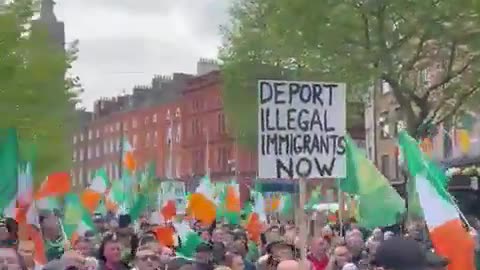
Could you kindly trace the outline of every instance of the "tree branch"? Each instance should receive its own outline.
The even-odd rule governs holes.
[[[460,75],[467,70],[470,66],[478,57],[472,57],[465,65],[456,71],[450,71],[450,73],[447,72],[446,77],[445,75],[444,79],[437,83],[432,85],[427,89],[427,93],[430,92],[431,92],[442,86],[443,86]]]
[[[415,53],[411,59],[407,61],[405,65],[402,67],[402,71],[411,71],[413,68],[416,62],[420,59],[423,48],[425,43],[427,39],[427,35],[425,32],[420,38],[419,42],[416,49]]]
[[[434,122],[435,126],[443,122],[457,113],[467,99],[476,93],[480,88],[479,86],[474,86],[464,93],[459,97],[451,110],[438,120]],[[441,109],[442,105],[440,104],[437,109],[437,114],[440,109]]]
[[[449,82],[453,78],[449,78],[452,76],[452,71],[456,56],[457,45],[457,41],[452,41],[449,48],[449,57],[447,65],[446,74],[447,74],[445,78],[440,82],[444,82],[443,83],[430,86],[425,92],[422,96],[422,98],[428,99],[432,92],[438,88],[439,87]],[[448,81],[444,81],[449,77]],[[463,73],[464,70],[460,72]],[[464,67],[467,68],[468,66]]]

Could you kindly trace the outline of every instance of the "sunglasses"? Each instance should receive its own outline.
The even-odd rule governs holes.
[[[141,261],[152,261],[150,262],[156,261],[160,261],[160,257],[156,255],[144,255],[140,256],[137,256],[137,259]]]

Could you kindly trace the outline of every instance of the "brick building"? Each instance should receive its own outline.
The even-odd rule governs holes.
[[[222,86],[222,79],[219,71],[211,71],[205,74],[186,79],[183,87],[173,90],[181,95],[174,95],[168,102],[164,101],[155,105],[135,107],[121,111],[131,103],[131,97],[121,97],[111,100],[101,100],[95,107],[95,119],[89,124],[87,133],[84,137],[84,141],[77,141],[76,148],[87,148],[82,161],[77,158],[76,164],[82,164],[74,169],[74,179],[82,178],[101,167],[105,167],[111,179],[118,179],[120,171],[120,140],[126,137],[134,149],[134,155],[140,169],[153,160],[156,164],[156,174],[159,179],[175,179],[185,181],[187,190],[193,190],[201,178],[208,173],[213,181],[227,181],[236,178],[240,185],[242,199],[246,199],[249,189],[253,184],[257,169],[257,151],[240,146],[229,132],[228,123],[223,109]],[[364,137],[363,123],[360,126],[349,130],[353,138],[363,145]],[[149,88],[142,87],[141,95],[149,95]],[[311,184],[318,183],[312,180]]]

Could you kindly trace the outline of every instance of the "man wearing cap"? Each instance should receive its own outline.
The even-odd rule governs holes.
[[[398,237],[394,237],[381,243],[376,252],[373,264],[378,268],[386,270],[435,270],[444,268],[446,266],[447,262],[430,251],[430,254],[425,251],[418,242],[412,239],[406,239]]]

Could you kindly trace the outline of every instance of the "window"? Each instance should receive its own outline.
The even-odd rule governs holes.
[[[100,136],[100,131],[98,128],[96,131],[96,138],[98,139]]]
[[[110,140],[110,153],[114,153],[114,141],[112,140]]]
[[[120,131],[120,126],[121,126],[120,122],[117,122],[116,125],[116,131]]]
[[[123,125],[123,127],[124,131],[128,131],[128,123],[126,120]]]
[[[132,145],[133,143],[133,148],[136,148],[137,147],[138,139],[137,135],[135,133],[133,136]]]
[[[154,113],[152,117],[152,121],[153,123],[157,123],[157,113]]]
[[[121,151],[121,143],[120,138],[117,138],[117,143],[116,141],[118,151]]]
[[[112,126],[111,124],[109,128],[111,133],[115,132],[114,131],[114,126],[112,123]]]
[[[76,174],[75,174],[73,170],[72,169],[70,173],[72,180],[73,187],[74,186],[78,185],[77,184]]]
[[[169,109],[168,108],[166,115],[166,120],[170,120],[171,118],[171,114]]]
[[[175,136],[175,142],[178,143],[180,142],[181,138],[181,125],[177,125],[177,128]]]
[[[132,129],[138,128],[137,127],[138,124],[136,118],[133,118],[132,121]]]
[[[425,70],[420,71],[419,78],[419,82],[425,86],[429,86],[430,82],[430,78],[429,71],[427,69],[423,69]]]
[[[169,144],[171,143],[172,139],[172,128],[170,125],[167,130],[166,143]]]
[[[79,157],[80,161],[84,161],[84,153],[83,149],[80,149],[79,152]]]
[[[225,117],[223,113],[219,113],[217,117],[217,121],[218,131],[219,134],[225,134],[226,130],[225,121]]]
[[[149,132],[147,132],[145,142],[145,147],[149,147],[151,142],[151,137]]]
[[[80,141],[83,142],[84,141],[84,137],[83,133],[81,134],[80,135]]]
[[[91,184],[92,180],[92,175],[91,177],[92,172],[89,168],[87,171],[87,176],[86,176],[88,184]]]
[[[87,160],[90,160],[91,158],[92,153],[91,148],[92,147],[88,147],[87,152]]]
[[[175,114],[175,118],[176,116],[177,118],[181,116],[181,112],[180,108],[176,108]]]
[[[77,180],[82,184],[84,183],[83,176],[83,168],[80,168],[79,171],[78,178]]]
[[[380,115],[379,120],[379,124],[381,128],[381,137],[382,139],[386,139],[389,138],[390,134],[390,126],[388,122],[388,112],[382,112]]]
[[[381,171],[384,176],[388,178],[390,178],[390,166],[389,161],[390,163],[389,156],[390,155],[382,155],[381,160]]]
[[[103,150],[105,154],[108,154],[109,153],[108,149],[109,151],[108,145],[108,141],[106,140],[103,142],[103,146],[104,150]]]
[[[77,142],[77,138],[75,134],[73,137],[73,144],[76,144]]]
[[[396,152],[394,157],[395,161],[395,178],[398,180],[400,180],[400,177],[401,167],[398,151],[397,149],[397,152]]]
[[[382,94],[386,94],[390,92],[391,92],[392,89],[391,88],[390,84],[388,82],[384,81],[382,81],[382,85],[381,88],[382,86],[381,92],[382,90]]]
[[[226,147],[220,147],[217,151],[217,165],[220,171],[224,172],[227,171],[229,155],[228,150]]]
[[[88,140],[91,140],[92,138],[93,133],[92,130],[89,130],[88,133]]]
[[[112,139],[113,149],[114,154],[116,151],[117,153],[117,144],[115,139]]]
[[[98,158],[100,157],[100,145],[97,144],[95,148],[95,157]]]
[[[158,132],[156,131],[154,132],[153,145],[156,146],[158,145]]]
[[[73,152],[72,161],[75,162],[76,162],[77,157],[77,153],[75,149]]]

